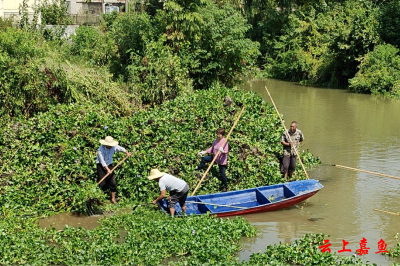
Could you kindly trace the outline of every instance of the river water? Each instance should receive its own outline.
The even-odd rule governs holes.
[[[399,139],[400,119],[400,101],[369,95],[355,94],[345,90],[326,89],[302,86],[292,83],[274,80],[264,80],[249,82],[244,89],[258,93],[266,101],[271,102],[265,88],[267,86],[279,111],[284,117],[287,129],[293,119],[297,122],[305,137],[302,149],[308,149],[322,161],[322,165],[308,172],[310,178],[319,180],[324,188],[306,202],[285,210],[242,216],[259,228],[260,234],[257,238],[244,240],[245,247],[239,254],[240,260],[248,260],[251,253],[265,250],[266,245],[292,242],[307,233],[326,233],[333,253],[343,248],[343,240],[350,243],[344,248],[352,250],[340,254],[349,257],[360,248],[360,243],[363,238],[367,239],[368,254],[362,256],[363,260],[380,265],[390,265],[394,262],[400,262],[400,259],[390,259],[378,252],[378,243],[382,238],[389,248],[395,247],[400,240],[395,239],[395,235],[400,232],[400,216],[374,211],[378,209],[396,213],[400,211],[399,191],[400,180],[347,170],[332,166],[335,164],[400,177],[400,143]]]

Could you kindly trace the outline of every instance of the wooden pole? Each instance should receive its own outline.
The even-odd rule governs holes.
[[[377,211],[390,214],[400,216],[400,213],[389,212],[387,211],[376,209],[372,209],[375,211]]]
[[[98,182],[97,184],[99,185],[103,180],[107,177],[121,164],[127,159],[131,156],[126,156],[124,159],[119,162],[116,166],[112,168],[110,172],[108,173],[99,181]]]
[[[368,171],[354,168],[349,167],[340,165],[333,165],[339,168],[341,168],[355,171],[367,173],[376,175],[386,177],[394,178],[395,179],[399,179],[400,181],[400,178],[398,177],[393,176],[379,173],[375,172]]]
[[[200,186],[202,182],[211,168],[214,162],[219,155],[220,153],[219,149],[217,153],[214,157],[212,161],[206,171],[203,175],[201,179],[197,185],[191,196],[194,196],[197,190]],[[222,147],[225,145],[231,134],[237,123],[243,112],[245,108],[245,106],[244,105],[239,115],[231,129],[226,138],[225,141],[222,145]]]
[[[275,109],[277,113],[284,128],[285,132],[287,136],[291,143],[292,142],[293,142],[284,123],[282,118],[281,117],[279,112],[274,102],[272,97],[267,88],[267,86],[265,86],[265,88],[268,94]],[[307,179],[309,179],[309,177],[304,165],[300,157],[296,147],[294,146],[291,147],[294,149],[295,153],[297,156],[304,172],[305,172]]]
[[[226,207],[241,209],[246,209],[245,207],[235,206],[229,205],[215,204],[203,202],[202,202],[186,201],[186,203],[198,204],[209,205],[213,206]]]

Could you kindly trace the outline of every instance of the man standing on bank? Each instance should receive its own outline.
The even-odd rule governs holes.
[[[164,172],[161,172],[157,169],[152,169],[148,178],[150,180],[154,180],[158,182],[160,190],[160,194],[158,198],[151,203],[154,204],[158,204],[156,203],[166,197],[166,191],[170,192],[169,193],[169,200],[168,207],[170,211],[171,216],[173,217],[175,213],[175,206],[178,201],[184,213],[186,213],[186,200],[188,195],[189,187],[187,183],[183,180],[173,176]]]
[[[293,121],[290,126],[290,130],[283,132],[281,139],[281,142],[283,146],[283,169],[285,181],[288,182],[287,177],[288,173],[291,182],[292,176],[295,171],[296,165],[296,160],[297,156],[296,151],[298,151],[299,144],[304,141],[304,137],[301,131],[297,129],[298,123],[295,121]],[[288,134],[291,138],[289,140]]]
[[[96,161],[97,167],[98,182],[107,174],[111,172],[113,160],[113,154],[117,152],[125,152],[126,156],[131,156],[131,153],[127,152],[126,149],[118,145],[118,142],[114,140],[111,136],[107,136],[104,140],[100,140],[101,145],[99,148],[97,153],[97,157]],[[111,203],[117,204],[115,197],[116,191],[116,187],[115,172],[109,174],[107,178],[100,183],[99,186],[104,192],[108,187],[111,192]]]

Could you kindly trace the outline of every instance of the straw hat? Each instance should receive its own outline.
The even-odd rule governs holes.
[[[114,146],[118,145],[118,142],[114,140],[111,136],[107,136],[104,140],[100,140],[100,142],[102,145],[109,146]]]
[[[161,177],[165,174],[165,172],[161,172],[157,169],[152,169],[150,173],[150,177],[149,175],[148,178],[149,180],[153,180]]]

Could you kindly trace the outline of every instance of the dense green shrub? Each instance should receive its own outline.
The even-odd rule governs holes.
[[[396,0],[394,1],[390,1],[387,3],[382,3],[381,6],[378,18],[379,23],[378,30],[383,41],[389,44],[391,44],[399,48],[400,48],[400,0]]]
[[[287,13],[283,14],[279,11],[279,4],[275,1],[253,0],[255,1],[245,1],[244,12],[251,27],[247,33],[247,35],[251,40],[256,41],[260,44],[260,52],[261,54],[258,59],[258,63],[261,67],[265,62],[264,59],[265,55],[274,53],[274,42],[282,35],[282,31],[286,26],[288,19]]]
[[[53,78],[53,71],[45,67],[44,60],[46,46],[40,44],[39,37],[26,31],[18,30],[14,28],[10,28],[0,32],[0,96],[1,100],[0,111],[0,116],[11,116],[29,114],[46,109],[49,104],[53,104],[58,102],[56,98],[64,98],[63,92],[59,90],[57,84]]]
[[[68,4],[66,0],[43,0],[37,8],[36,6],[36,11],[40,13],[41,19],[41,23],[45,25],[66,25],[71,24],[72,21],[70,16],[68,12]]]
[[[157,167],[186,180],[192,188],[199,182],[193,172],[199,162],[198,152],[211,146],[217,128],[222,127],[228,132],[241,108],[245,104],[246,109],[229,140],[230,147],[228,175],[228,185],[231,190],[241,189],[283,182],[277,157],[281,152],[280,138],[282,131],[279,120],[270,106],[258,96],[233,89],[214,89],[188,94],[166,102],[155,109],[141,110],[128,117],[118,117],[112,114],[114,107],[109,104],[96,106],[75,104],[53,106],[48,112],[40,114],[29,120],[19,119],[3,126],[4,130],[0,135],[0,153],[2,173],[6,178],[0,187],[0,205],[11,207],[18,211],[32,212],[85,211],[87,200],[103,200],[104,196],[93,180],[96,176],[95,167],[96,150],[99,146],[99,141],[109,134],[120,141],[121,145],[134,152],[132,156],[118,171],[119,195],[124,202],[148,200],[157,194],[157,183],[149,181],[146,177],[152,168]],[[210,193],[220,191],[219,171],[214,167],[200,188],[198,194]],[[303,162],[307,165],[319,162],[307,152],[303,153]],[[225,96],[230,96],[234,104],[226,105],[224,101]],[[297,179],[305,178],[298,164]],[[117,162],[124,155],[120,154],[114,158]]]
[[[111,27],[110,33],[117,47],[118,51],[117,56],[112,60],[111,71],[115,76],[122,75],[126,81],[129,76],[127,68],[132,62],[132,55],[144,56],[145,43],[152,40],[155,40],[155,28],[152,26],[150,18],[146,13],[132,15],[128,14],[118,16]]]
[[[219,6],[215,3],[211,1],[193,1],[188,5],[180,1],[167,1],[165,10],[158,12],[157,20],[167,37],[168,43],[182,59],[183,64],[188,68],[190,76],[193,80],[194,88],[209,88],[211,84],[218,81],[225,85],[230,86],[244,76],[254,63],[258,56],[258,44],[245,37],[246,32],[249,30],[250,26],[240,12],[234,9],[230,4],[226,4]]]
[[[7,28],[11,28],[13,25],[13,20],[12,16],[11,18],[6,18],[0,17],[0,31],[6,30]]]
[[[35,31],[39,29],[43,34],[44,37],[48,40],[56,41],[63,44],[65,36],[64,35],[68,25],[72,24],[72,19],[69,13],[68,8],[68,4],[66,0],[45,0],[34,7],[34,17],[32,21],[27,22],[30,26],[31,31]]]
[[[346,87],[350,78],[354,77],[361,57],[373,49],[381,40],[377,30],[377,18],[378,10],[376,6],[369,1],[322,2],[316,2],[301,6],[289,15],[287,23],[283,28],[281,35],[275,39],[273,48],[265,57],[265,68],[275,77],[297,81],[321,84],[337,87]]]
[[[334,11],[340,11],[337,15],[342,14],[342,16],[333,18],[335,30],[331,36],[328,59],[330,63],[323,73],[325,81],[329,81],[333,86],[348,86],[348,80],[353,77],[358,71],[357,67],[359,63],[359,59],[369,52],[373,50],[376,45],[382,42],[377,30],[377,17],[378,11],[376,6],[368,0],[355,2],[353,1],[346,1],[344,5]]]
[[[186,2],[181,1],[165,1],[165,8],[159,9],[154,18],[146,13],[138,13],[119,16],[115,19],[110,29],[118,47],[118,55],[111,69],[114,74],[120,74],[129,79],[127,69],[142,68],[142,62],[136,58],[144,58],[149,50],[147,43],[158,43],[166,46],[163,50],[172,53],[180,58],[181,72],[188,72],[195,88],[209,88],[215,81],[230,86],[245,76],[253,65],[258,56],[258,44],[245,37],[246,33],[250,27],[243,16],[229,4],[220,5],[208,0]],[[151,90],[158,90],[152,86]]]
[[[32,115],[38,112],[47,110],[49,106],[57,103],[86,102],[107,102],[117,107],[120,113],[130,114],[139,100],[132,102],[135,93],[128,95],[126,90],[122,88],[120,82],[114,82],[110,73],[104,69],[98,68],[89,68],[80,63],[83,60],[74,60],[74,64],[65,59],[58,46],[48,42],[38,33],[12,28],[0,32],[0,94],[1,98],[0,115],[12,117],[22,115]]]
[[[101,24],[102,27],[106,30],[110,30],[111,27],[114,22],[118,17],[121,14],[113,10],[113,12],[112,12],[108,14],[103,14],[102,16],[103,20]]]
[[[273,42],[273,49],[269,49],[270,52],[266,54],[265,58],[266,62],[265,68],[269,71],[271,75],[280,78],[295,81],[300,81],[317,82],[320,77],[320,69],[323,64],[324,57],[327,53],[327,39],[324,38],[321,33],[324,29],[326,22],[326,17],[321,22],[321,17],[320,13],[323,9],[318,6],[316,8],[309,6],[304,10],[295,12],[289,15],[287,24],[284,27],[282,35],[273,40],[265,40],[268,42]]]
[[[366,54],[361,63],[359,71],[354,78],[350,80],[350,87],[353,91],[367,93],[388,95],[389,96],[400,96],[400,56],[399,51],[400,50],[391,45],[388,44],[384,45],[378,45],[373,51]]]
[[[108,65],[112,62],[109,61],[116,56],[117,48],[112,38],[109,34],[102,32],[99,28],[95,27],[84,26],[80,26],[75,30],[75,34],[71,36],[72,45],[70,46],[70,50],[73,55],[77,55],[85,59],[89,60],[89,62],[95,65]]]
[[[167,100],[173,99],[191,89],[191,81],[188,77],[188,70],[183,66],[179,57],[173,53],[169,47],[163,45],[164,41],[161,37],[160,40],[146,43],[143,57],[136,53],[132,55],[132,64],[128,66],[129,76],[129,80],[135,88],[143,103],[146,104],[157,105],[162,103]]]

